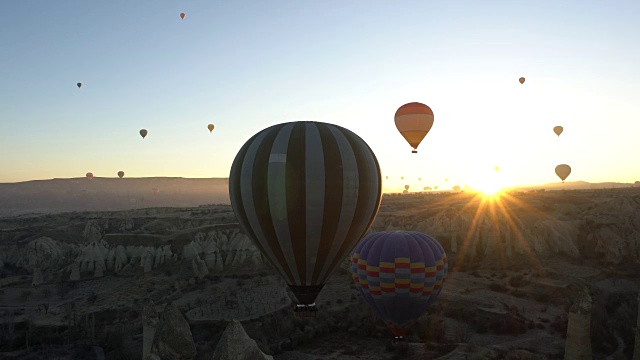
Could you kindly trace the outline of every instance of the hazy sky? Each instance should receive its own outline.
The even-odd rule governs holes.
[[[390,176],[386,190],[401,190],[404,183],[417,186],[476,185],[492,180],[507,185],[556,182],[555,165],[566,162],[574,169],[568,180],[633,182],[640,179],[640,80],[640,2],[636,1],[328,1],[231,1],[159,0],[61,1],[0,1],[0,182],[84,176],[90,170],[98,177],[114,177],[120,169],[129,177],[162,176],[203,177],[227,177],[234,157],[244,142],[261,129],[286,121],[313,120],[341,125],[360,135],[376,153],[384,176]],[[415,155],[395,127],[393,117],[397,107],[416,100],[432,107],[436,122]],[[551,130],[559,124],[566,129],[559,139]],[[137,131],[146,127],[150,134],[143,140]],[[206,128],[208,122],[217,126],[212,135]],[[519,76],[527,77],[524,86],[518,83]],[[492,171],[495,164],[502,168],[497,175]]]

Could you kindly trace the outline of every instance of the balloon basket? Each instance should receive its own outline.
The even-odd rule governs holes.
[[[316,303],[306,305],[298,304],[294,309],[295,315],[299,317],[317,317],[317,314],[318,310],[315,304]]]
[[[412,150],[412,153],[417,153],[417,150]]]

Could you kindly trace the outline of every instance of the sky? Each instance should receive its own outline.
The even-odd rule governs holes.
[[[174,176],[199,178],[227,177],[235,155],[245,141],[264,128],[283,122],[307,120],[337,124],[353,131],[368,143],[380,162],[385,191],[400,191],[406,183],[413,189],[424,186],[486,186],[487,182],[507,186],[559,182],[553,170],[561,162],[573,168],[567,181],[632,182],[640,179],[640,168],[635,160],[640,152],[640,23],[635,17],[640,11],[639,1],[425,1],[277,1],[113,0],[109,2],[10,0],[0,2],[0,140],[0,182],[79,177],[90,171],[97,177],[115,177],[120,169],[129,177]],[[394,126],[394,113],[403,104],[416,101],[429,105],[435,114],[435,124],[415,154]],[[551,129],[560,124],[565,132],[558,138]],[[143,127],[150,132],[144,140],[137,132]],[[217,126],[212,134],[206,128],[210,122]]]

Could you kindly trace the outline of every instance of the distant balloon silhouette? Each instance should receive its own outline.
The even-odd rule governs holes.
[[[86,174],[86,178],[90,180],[95,176],[90,172],[89,172],[87,173]]]
[[[143,139],[147,136],[147,132],[148,133],[146,129],[141,129],[139,132]]]
[[[401,180],[404,180],[404,176],[401,176]]]
[[[434,190],[437,190],[438,188],[438,186],[434,186]]]
[[[184,19],[185,17],[185,13],[181,13],[180,15],[181,19]]]
[[[352,276],[358,291],[377,317],[384,321],[395,337],[395,341],[404,341],[403,337],[408,331],[436,300],[442,289],[448,273],[448,261],[445,251],[438,241],[431,236],[417,232],[396,231],[394,232],[377,232],[369,234],[360,241],[353,251],[350,263]]]
[[[211,133],[214,129],[214,125],[213,124],[209,124],[207,127]]]
[[[570,175],[571,171],[571,167],[565,164],[561,164],[557,166],[556,165],[555,172],[557,175],[562,181],[564,184],[565,179]]]
[[[423,178],[418,178],[418,181],[421,181],[422,179]]]
[[[452,191],[453,190],[457,192],[461,191],[460,190],[460,186],[458,185],[456,185],[452,187]]]
[[[406,185],[404,186],[405,190],[408,190],[410,186],[408,185]]]
[[[524,85],[525,79],[524,77],[520,77],[519,80],[519,81],[522,85],[523,83]]]
[[[426,187],[423,187],[424,192],[425,191],[429,188],[425,186]]]
[[[381,176],[379,164],[373,152],[363,139],[351,131],[336,125],[318,122],[299,121],[274,125],[257,133],[244,144],[234,159],[229,176],[229,190],[231,205],[241,227],[264,256],[284,279],[300,303],[296,309],[298,314],[309,315],[315,312],[315,300],[330,276],[368,230],[378,212],[381,200]]]
[[[500,167],[498,166],[494,166],[494,169],[497,173],[500,169]]]
[[[387,176],[384,178],[388,180],[388,176]]]
[[[77,87],[80,88],[82,87],[82,83],[78,82],[80,83],[77,83]]]
[[[417,148],[432,127],[434,122],[434,115],[432,110],[427,105],[413,101],[402,106],[395,112],[395,124],[398,130],[413,149],[411,153],[417,153]]]
[[[559,137],[560,135],[563,131],[563,127],[561,126],[555,126],[553,129],[554,133]]]
[[[124,178],[122,177],[126,174],[122,171],[119,171],[117,175],[120,177],[118,178]]]
[[[448,182],[448,178],[443,179],[446,181],[444,182]]]

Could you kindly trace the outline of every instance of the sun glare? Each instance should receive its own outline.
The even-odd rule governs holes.
[[[498,187],[499,186],[491,185],[487,185],[489,186],[485,186],[481,189],[484,195],[492,196],[498,194],[500,190]]]
[[[499,193],[501,188],[497,181],[494,180],[496,179],[484,179],[486,180],[482,182],[477,185],[476,189],[480,192],[487,196],[491,196],[495,195]]]

